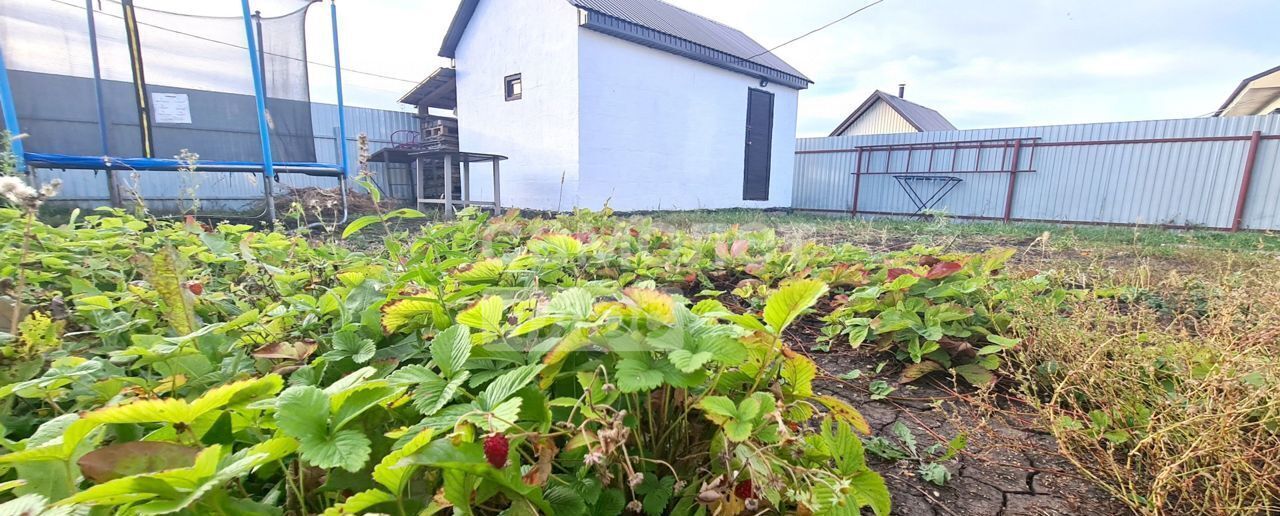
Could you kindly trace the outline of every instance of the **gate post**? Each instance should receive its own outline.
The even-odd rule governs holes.
[[[855,168],[855,180],[851,210],[851,218],[857,218],[858,210],[860,191],[860,185],[862,173],[862,162],[863,158],[861,148],[855,150],[855,158],[857,162]]]
[[[1231,232],[1237,232],[1242,228],[1246,205],[1251,185],[1253,172],[1254,170],[1261,141],[1262,132],[1259,130],[1253,132],[1250,139],[1250,144],[1243,171],[1242,183],[1240,188],[1235,210],[1230,229]]]
[[[1010,173],[1003,217],[1003,222],[1010,223],[1011,219],[1016,181],[1016,176],[1019,170],[1020,164],[1020,156],[1022,145],[1022,140],[1020,139],[1014,143]]]

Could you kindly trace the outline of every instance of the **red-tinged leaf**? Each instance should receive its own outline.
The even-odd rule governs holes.
[[[726,259],[730,258],[729,250],[727,244],[723,242],[716,243],[715,249],[717,258]]]
[[[932,280],[936,280],[945,278],[960,271],[963,267],[960,263],[954,262],[941,262],[936,264],[935,264],[927,274],[925,278]]]
[[[750,264],[744,267],[744,272],[750,275],[758,277],[760,273],[764,270],[763,264]]]
[[[729,251],[730,256],[734,258],[738,258],[746,255],[749,245],[747,241],[743,240],[738,240],[733,243]]]
[[[85,454],[77,463],[85,477],[99,484],[115,479],[138,474],[188,467],[192,466],[201,449],[163,442],[135,441],[110,445]]]
[[[209,233],[213,231],[212,227],[207,224],[200,222],[192,215],[186,215],[184,221],[184,225],[189,232],[196,233]]]
[[[887,281],[891,282],[895,280],[899,277],[903,275],[914,275],[915,273],[909,269],[903,268],[893,268],[888,270],[887,275]]]

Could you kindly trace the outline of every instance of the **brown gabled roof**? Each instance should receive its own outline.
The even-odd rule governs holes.
[[[889,94],[882,91],[877,90],[869,97],[832,132],[829,136],[838,136],[850,127],[878,101],[885,102],[917,130],[923,132],[946,131],[954,131],[958,129],[942,115],[938,112],[932,109]]]
[[[1250,84],[1257,80],[1265,78],[1273,74],[1280,73],[1280,66],[1278,66],[1244,79],[1217,111],[1215,111],[1213,116],[1222,116],[1243,93],[1249,88]]]

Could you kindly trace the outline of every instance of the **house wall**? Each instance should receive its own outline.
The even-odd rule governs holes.
[[[579,29],[578,53],[581,78],[579,105],[581,138],[578,207],[598,209],[607,204],[617,210],[680,210],[743,207],[761,208],[790,206],[793,180],[798,91],[777,84],[764,88],[775,95],[769,201],[743,201],[746,117],[749,88],[759,88],[760,80],[585,29]]]
[[[511,158],[501,163],[503,205],[548,210],[573,207],[579,177],[578,60],[577,10],[563,0],[504,0],[480,2],[457,48],[456,57],[460,146],[466,151],[503,154]],[[472,198],[485,201],[492,198],[491,177],[487,164],[473,167]],[[522,74],[523,99],[507,102],[504,97],[504,77],[518,73]]]
[[[914,133],[919,131],[895,110],[885,102],[877,99],[874,104],[840,136],[855,136],[881,134]]]

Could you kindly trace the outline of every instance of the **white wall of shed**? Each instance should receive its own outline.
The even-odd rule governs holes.
[[[887,103],[881,100],[876,100],[871,107],[848,128],[838,136],[854,136],[884,134],[911,133],[919,131]]]
[[[598,209],[607,204],[616,210],[682,210],[742,207],[758,208],[790,206],[796,139],[798,90],[772,84],[763,89],[775,95],[769,201],[743,201],[746,122],[749,89],[760,87],[757,79],[585,29],[579,29],[579,71],[581,75],[579,104],[581,141],[578,207]]]
[[[458,46],[456,57],[460,146],[466,151],[507,155],[511,159],[501,163],[503,205],[542,210],[568,209],[574,204],[579,176],[578,43],[578,11],[563,0],[504,0],[480,2]],[[472,199],[492,200],[492,178],[488,164],[473,165]],[[504,77],[522,73],[522,99],[505,101]]]

